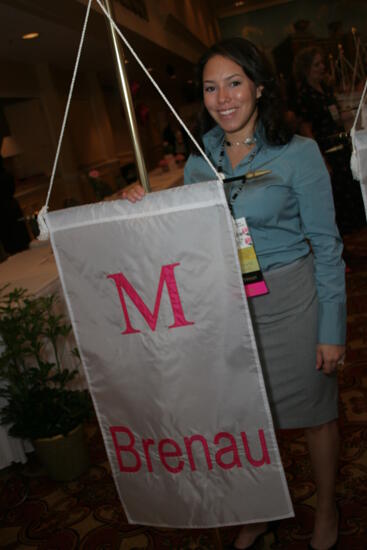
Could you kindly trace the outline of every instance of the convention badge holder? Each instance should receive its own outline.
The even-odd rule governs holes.
[[[238,219],[233,218],[234,229],[240,264],[246,295],[248,298],[268,294],[269,291],[263,276],[258,260],[248,226],[245,217],[237,218]]]

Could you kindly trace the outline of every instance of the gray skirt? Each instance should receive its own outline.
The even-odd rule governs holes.
[[[264,277],[270,291],[267,295],[256,297],[248,300],[268,397],[275,427],[284,429],[317,426],[338,418],[338,399],[337,374],[327,375],[316,369],[317,326],[318,304],[313,271],[313,255],[308,256],[286,266],[265,273]]]

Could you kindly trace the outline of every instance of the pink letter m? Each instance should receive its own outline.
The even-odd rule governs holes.
[[[171,305],[174,317],[174,323],[167,328],[175,328],[194,324],[194,322],[187,321],[184,314],[179,294],[174,272],[174,268],[181,264],[176,263],[162,266],[153,314],[149,309],[134,288],[122,273],[118,273],[106,276],[108,278],[113,279],[116,285],[118,292],[126,323],[126,330],[122,334],[129,334],[142,332],[133,328],[131,324],[127,308],[123,291],[127,292],[126,293],[144,318],[152,331],[155,331],[157,322],[164,282],[166,284]]]

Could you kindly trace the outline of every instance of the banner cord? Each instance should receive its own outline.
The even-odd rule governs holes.
[[[59,158],[67,121],[76,78],[83,46],[92,3],[93,0],[88,0],[88,3],[80,41],[66,105],[61,129],[54,161],[48,190],[45,204],[40,210],[37,217],[40,233],[38,237],[39,241],[48,239],[49,233],[45,219],[45,215],[48,210],[48,206],[55,178],[57,166]],[[185,131],[215,174],[218,180],[222,182],[222,177],[192,134],[189,129],[150,73],[149,72],[115,22],[100,0],[96,0],[100,8],[133,56],[166,104],[179,123]]]
[[[361,171],[359,167],[359,162],[357,156],[356,144],[356,140],[355,136],[357,123],[359,118],[364,101],[367,90],[367,79],[366,79],[364,87],[357,110],[352,127],[349,132],[352,144],[352,152],[350,162],[350,166],[353,177],[355,180],[360,181],[361,188],[363,199],[365,198],[365,192],[362,186],[362,176]],[[366,214],[367,216],[367,209]]]
[[[355,117],[352,128],[351,127],[350,133],[352,134],[355,130],[357,123],[364,101],[365,95],[367,91],[367,79],[366,79],[364,87],[360,100],[359,104]]]
[[[89,0],[85,17],[80,41],[75,65],[66,106],[59,138],[55,157],[52,170],[48,192],[45,204],[46,209],[48,209],[48,205],[54,181],[59,157],[64,134],[69,111],[71,101],[76,78],[85,37],[87,25],[90,13],[91,5],[93,0]]]

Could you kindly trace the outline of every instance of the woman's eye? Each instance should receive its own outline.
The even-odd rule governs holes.
[[[204,90],[206,93],[210,93],[214,91],[215,89],[215,87],[213,86],[206,86],[204,89]]]
[[[236,87],[240,85],[241,85],[241,81],[237,80],[233,81],[229,84],[233,87]]]

